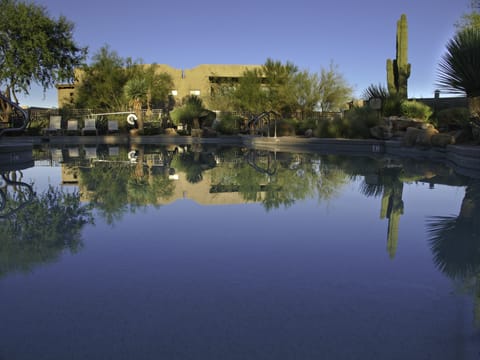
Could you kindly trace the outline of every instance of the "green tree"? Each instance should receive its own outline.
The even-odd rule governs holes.
[[[466,94],[471,118],[480,123],[480,28],[468,28],[459,32],[448,43],[446,47],[446,51],[441,60],[439,66],[437,83],[439,88],[451,93]]]
[[[328,69],[322,68],[320,75],[320,100],[319,104],[322,111],[340,111],[344,109],[346,104],[351,100],[353,92],[353,88],[349,86],[343,75],[338,71],[338,65],[331,63]]]
[[[128,74],[125,60],[120,57],[115,51],[111,51],[108,44],[99,50],[92,58],[92,64],[83,66],[79,74],[79,85],[76,91],[76,106],[82,108],[100,109],[116,111],[123,109],[125,104],[123,88],[128,79]]]
[[[317,74],[311,74],[306,70],[304,70],[295,74],[292,81],[292,93],[295,97],[296,105],[302,114],[302,119],[306,116],[310,115],[314,111],[318,104],[320,100],[320,82],[319,78]]]
[[[254,114],[259,114],[267,109],[267,98],[265,89],[263,85],[263,76],[261,70],[257,69],[250,70],[246,70],[240,79],[232,95],[232,100],[235,111],[246,112]]]
[[[17,94],[22,93],[28,94],[32,83],[39,84],[45,90],[59,82],[72,81],[74,77],[74,69],[85,60],[87,49],[78,46],[73,39],[73,33],[74,25],[62,16],[57,19],[51,18],[44,7],[30,3],[13,0],[0,0],[0,85],[5,95],[18,103]],[[4,112],[9,112],[9,108],[3,107]]]
[[[151,102],[152,106],[156,105],[162,109],[169,110],[169,95],[174,86],[173,80],[171,75],[167,73],[162,73],[158,74],[154,73],[146,77],[149,90]]]
[[[136,78],[141,79],[145,82],[146,90],[146,95],[142,105],[144,105],[147,110],[147,115],[151,115],[152,106],[156,105],[162,108],[168,108],[168,96],[174,85],[172,77],[167,73],[156,73],[157,64],[148,65],[142,64],[137,64],[132,67],[132,70],[128,76],[129,79]]]
[[[268,108],[263,110],[273,111],[288,117],[296,110],[296,100],[294,92],[292,90],[293,80],[298,71],[298,67],[292,63],[287,61],[284,65],[279,61],[275,61],[269,58],[268,58],[262,68],[262,72],[265,80],[267,100]]]
[[[461,18],[455,25],[458,30],[458,31],[462,31],[468,28],[480,28],[480,2],[477,0],[471,0],[471,2],[470,6],[471,10],[469,13],[463,14]]]

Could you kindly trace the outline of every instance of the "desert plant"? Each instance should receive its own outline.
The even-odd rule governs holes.
[[[447,92],[467,95],[469,106],[470,116],[475,119],[480,119],[480,28],[468,28],[458,33],[452,40],[451,38],[446,47],[447,51],[444,55],[439,65],[437,85]]]
[[[469,112],[467,108],[461,107],[457,107],[453,108],[445,109],[436,112],[435,126],[441,130],[445,130],[447,131],[455,129],[463,129],[469,127]]]
[[[427,105],[420,102],[415,101],[405,101],[401,102],[400,107],[400,111],[401,115],[408,118],[420,120],[427,121],[433,113],[431,108]]]
[[[344,117],[339,116],[332,119],[324,119],[319,121],[318,126],[314,130],[314,137],[331,138],[343,138],[347,137],[347,133],[348,123]]]
[[[407,82],[410,75],[411,68],[411,64],[408,63],[408,28],[406,16],[403,13],[397,23],[396,42],[396,56],[395,60],[387,59],[387,81],[389,94],[391,95],[397,94],[401,99],[407,99]]]
[[[376,111],[368,107],[354,107],[345,113],[343,122],[346,126],[344,130],[345,137],[352,138],[370,138],[370,128],[377,125],[380,125],[382,121],[378,115]]]

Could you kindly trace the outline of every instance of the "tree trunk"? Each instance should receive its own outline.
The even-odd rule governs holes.
[[[134,104],[134,110],[137,116],[137,120],[138,128],[139,131],[142,131],[144,127],[142,109],[142,103],[140,100],[136,100]]]
[[[11,105],[7,102],[0,100],[0,104],[1,104],[0,108],[1,112],[0,117],[0,122],[4,123],[8,123],[9,121],[10,114],[11,114],[13,110]],[[9,100],[11,99],[10,88],[9,90],[8,86],[4,93],[4,96]]]

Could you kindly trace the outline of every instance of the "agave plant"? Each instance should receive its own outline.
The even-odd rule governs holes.
[[[472,118],[480,121],[480,28],[468,28],[457,33],[455,37],[449,41],[446,47],[446,51],[439,64],[438,77],[437,84],[439,88],[453,94],[466,94],[468,101],[470,114]]]

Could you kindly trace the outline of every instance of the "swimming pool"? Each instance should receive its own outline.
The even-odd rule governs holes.
[[[443,164],[377,156],[366,157],[305,153],[286,153],[198,144],[162,146],[78,146],[55,148],[47,145],[34,149],[35,166],[6,174],[0,186],[5,196],[0,223],[0,319],[0,359],[474,359],[479,356],[480,289],[479,180],[459,175]]]

